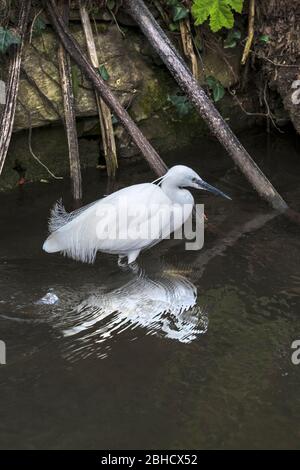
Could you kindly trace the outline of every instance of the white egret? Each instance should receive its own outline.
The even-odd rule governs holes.
[[[152,246],[168,236],[182,226],[191,215],[194,203],[194,199],[187,187],[205,190],[224,197],[230,199],[226,194],[202,180],[198,174],[187,166],[178,165],[173,167],[162,177],[152,183],[137,184],[124,188],[73,212],[67,213],[61,203],[57,203],[52,210],[49,224],[50,234],[42,248],[49,253],[60,252],[76,260],[90,263],[94,262],[97,251],[119,255],[119,264],[126,256],[129,264],[134,263],[141,251]]]

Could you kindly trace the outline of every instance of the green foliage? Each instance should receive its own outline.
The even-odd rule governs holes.
[[[33,27],[33,34],[39,36],[37,35],[41,35],[46,28],[46,23],[39,17],[38,16],[34,22]]]
[[[264,43],[268,43],[270,40],[270,39],[269,35],[262,35],[259,37],[259,41]]]
[[[117,117],[113,114],[111,116],[112,124],[115,125],[119,123],[119,121]]]
[[[225,93],[225,90],[223,86],[215,77],[211,76],[210,76],[206,78],[206,82],[210,89],[211,89],[214,102],[217,102],[222,99]]]
[[[232,30],[230,30],[225,40],[224,41],[224,48],[235,48],[238,42],[241,38],[241,31],[234,29]]]
[[[175,107],[180,117],[182,117],[186,115],[191,111],[192,107],[191,103],[188,100],[186,96],[182,95],[174,94],[176,95],[169,95],[168,97],[168,101],[170,101]]]
[[[4,53],[8,50],[11,45],[20,43],[20,37],[14,32],[8,29],[6,29],[0,26],[0,53]]]
[[[172,17],[173,23],[175,23],[187,17],[189,13],[189,10],[183,6],[182,2],[179,1],[181,0],[168,0],[167,3],[168,5],[172,7]]]
[[[113,10],[115,8],[116,4],[115,0],[107,0],[106,4],[109,10]]]
[[[175,31],[179,31],[178,23],[170,23],[169,26],[169,30],[173,32]]]
[[[104,80],[106,81],[109,80],[110,77],[108,72],[105,66],[105,65],[101,64],[103,65],[100,65],[98,71],[99,69],[99,73],[103,79]]]
[[[219,30],[223,27],[230,29],[234,26],[234,20],[233,11],[240,13],[242,12],[243,0],[194,0],[192,7],[192,13],[195,19],[195,24],[200,25],[204,23],[210,17],[210,27],[213,32],[215,32]]]

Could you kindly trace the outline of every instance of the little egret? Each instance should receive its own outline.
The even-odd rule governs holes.
[[[198,174],[187,166],[179,165],[173,167],[162,177],[152,183],[137,184],[124,188],[73,212],[67,213],[61,203],[57,203],[52,210],[49,225],[50,234],[44,243],[43,248],[48,253],[60,252],[76,260],[93,264],[97,251],[119,255],[120,265],[126,257],[129,264],[133,263],[137,258],[142,250],[149,248],[180,228],[191,215],[194,204],[194,197],[185,187],[202,189],[224,197],[230,199],[226,194],[202,180]]]

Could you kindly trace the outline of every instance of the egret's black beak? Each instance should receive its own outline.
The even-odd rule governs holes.
[[[199,179],[198,184],[199,189],[202,189],[210,192],[216,195],[218,195],[230,200],[231,200],[231,198],[220,190],[202,180],[200,180]]]

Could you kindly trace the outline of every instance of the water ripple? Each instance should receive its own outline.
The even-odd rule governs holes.
[[[105,357],[111,346],[109,341],[128,330],[143,329],[145,335],[157,335],[188,344],[207,331],[208,323],[207,313],[197,305],[197,290],[193,283],[181,275],[165,273],[151,278],[141,271],[134,279],[122,286],[109,292],[95,292],[82,302],[68,314],[68,326],[64,323],[63,333],[64,337],[72,339],[70,343],[68,355],[73,358],[79,354],[86,356],[96,352],[99,357]],[[104,345],[104,349],[94,347],[100,344]]]

